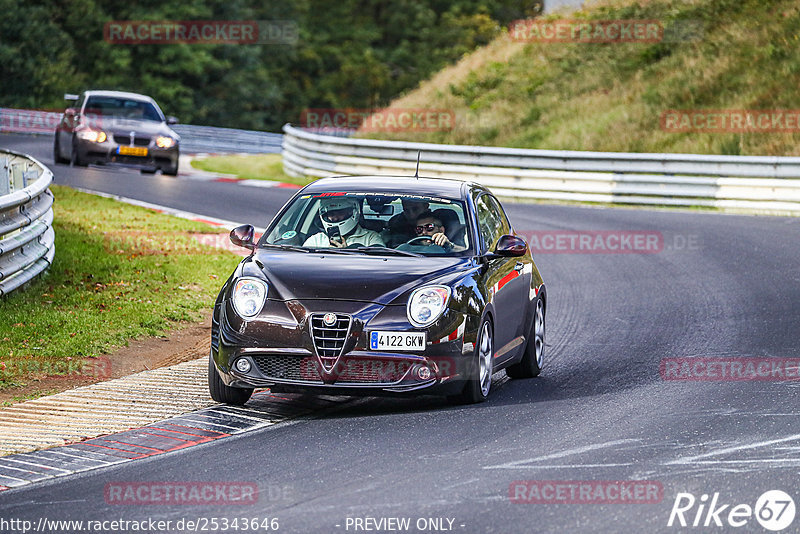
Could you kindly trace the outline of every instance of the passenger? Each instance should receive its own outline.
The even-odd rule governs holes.
[[[389,246],[395,246],[404,243],[417,236],[415,232],[416,221],[420,214],[428,210],[429,206],[429,202],[409,199],[401,199],[403,211],[391,218],[388,222],[388,234]]]
[[[319,216],[325,231],[313,235],[304,242],[303,246],[314,248],[324,248],[329,247],[342,248],[353,245],[372,246],[370,245],[384,246],[384,242],[377,232],[363,228],[359,223],[361,214],[361,202],[355,198],[341,197],[331,197],[320,200]]]
[[[416,221],[415,234],[419,237],[429,236],[431,241],[426,243],[422,242],[418,243],[422,246],[438,245],[448,252],[458,252],[466,250],[467,247],[455,244],[449,239],[445,233],[446,229],[441,220],[430,211],[426,211],[420,215]]]

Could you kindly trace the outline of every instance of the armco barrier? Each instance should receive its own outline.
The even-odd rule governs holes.
[[[420,175],[473,180],[489,187],[498,195],[523,199],[543,199],[653,205],[698,206],[798,214],[800,210],[800,157],[726,156],[683,154],[613,153],[543,150],[401,142],[351,138],[310,132],[286,124],[284,128],[283,149],[284,169],[289,175],[319,177],[348,174],[413,176],[419,151],[421,151]]]
[[[52,263],[55,251],[54,242],[55,235],[52,227],[53,217],[53,194],[48,190],[53,178],[52,172],[38,161],[28,156],[14,152],[0,151],[0,296],[6,295],[44,271]]]

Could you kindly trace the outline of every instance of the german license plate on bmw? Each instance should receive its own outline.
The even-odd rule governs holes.
[[[370,331],[369,346],[370,350],[409,351],[419,351],[425,349],[426,339],[426,334],[422,332],[375,331]]]

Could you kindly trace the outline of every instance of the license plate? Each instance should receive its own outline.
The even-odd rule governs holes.
[[[140,147],[118,146],[118,154],[122,155],[139,156],[148,156],[148,148],[144,147]]]
[[[410,351],[420,351],[425,349],[426,339],[426,334],[422,332],[375,331],[370,332],[370,342],[369,344],[370,350]]]

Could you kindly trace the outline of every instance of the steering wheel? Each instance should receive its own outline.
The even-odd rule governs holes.
[[[406,245],[413,246],[428,246],[429,243],[432,244],[432,239],[428,236],[418,236],[420,237],[415,237],[406,242]]]

